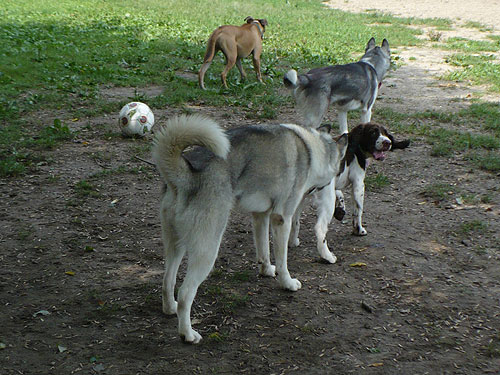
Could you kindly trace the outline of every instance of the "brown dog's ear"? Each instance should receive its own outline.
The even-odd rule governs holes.
[[[247,16],[245,19],[246,22],[248,23],[252,23],[254,20],[251,16]]]
[[[268,24],[267,20],[265,19],[258,19],[259,23],[264,27],[266,27]]]

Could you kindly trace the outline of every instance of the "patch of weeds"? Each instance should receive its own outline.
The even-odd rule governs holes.
[[[23,241],[25,241],[29,239],[32,235],[34,231],[34,229],[30,226],[22,225],[24,226],[19,227],[17,231],[17,236],[18,240]]]
[[[25,172],[26,166],[14,155],[10,155],[0,160],[0,177],[13,177],[21,175]]]
[[[486,41],[472,40],[464,38],[458,37],[447,39],[446,43],[439,45],[439,48],[444,49],[448,49],[457,50],[469,53],[492,52],[499,51],[500,47],[497,43],[490,41]]]
[[[475,84],[484,84],[489,85],[491,90],[496,92],[500,91],[500,64],[495,63],[497,57],[493,54],[470,55],[467,53],[462,54],[455,54],[447,58],[446,62],[454,66],[460,67],[461,69],[450,72],[442,77],[444,79],[454,81],[471,81]]]
[[[440,183],[431,184],[426,186],[424,190],[422,191],[421,195],[427,198],[429,198],[435,201],[443,201],[447,199],[447,198],[455,193],[456,189],[455,187],[448,184]]]
[[[91,197],[99,197],[100,195],[96,187],[95,187],[90,183],[86,180],[82,180],[78,182],[75,184],[74,189],[78,197],[82,198]]]
[[[428,36],[430,41],[432,42],[436,42],[440,41],[442,37],[442,33],[438,31],[434,30],[432,30],[428,32]]]
[[[242,271],[238,272],[235,272],[235,273],[231,275],[232,280],[236,281],[237,282],[246,282],[250,280],[250,271]]]
[[[250,298],[248,295],[243,296],[238,294],[232,293],[230,294],[226,294],[223,299],[223,311],[226,313],[232,313],[237,309],[242,307],[246,305]]]
[[[464,203],[469,204],[477,204],[480,200],[480,199],[477,195],[473,194],[461,194],[461,198]]]
[[[365,181],[365,186],[368,191],[378,191],[391,184],[388,177],[381,173],[377,173],[376,175],[372,175],[366,176]]]
[[[500,156],[497,151],[488,151],[490,152],[476,153],[467,155],[467,158],[480,168],[486,171],[494,173],[500,171]]]
[[[55,119],[53,125],[44,127],[40,132],[37,138],[34,139],[33,143],[38,146],[45,149],[53,149],[59,142],[73,139],[74,135],[71,131],[68,126],[63,124],[60,119]]]
[[[496,335],[490,339],[489,343],[484,347],[484,351],[488,357],[493,358],[500,358],[500,334]]]
[[[231,314],[237,309],[245,305],[249,301],[250,297],[247,295],[243,296],[224,289],[220,286],[216,285],[208,286],[206,293],[217,300],[222,306],[222,311],[227,314]]]
[[[481,204],[482,203],[486,204],[491,202],[492,200],[492,199],[491,195],[487,194],[485,194],[480,197]]]
[[[432,147],[430,154],[435,157],[449,157],[453,155],[453,151],[451,145],[447,143],[441,142],[436,142]]]
[[[478,31],[486,32],[490,32],[494,30],[491,27],[476,21],[467,21],[464,25],[464,27],[470,28],[474,28],[480,30]]]
[[[470,105],[467,109],[464,109],[459,112],[459,116],[481,123],[484,130],[490,130],[494,132],[500,138],[500,106],[498,103],[482,102],[480,103],[474,103]]]
[[[488,226],[488,224],[482,221],[478,220],[473,220],[473,221],[462,223],[460,227],[460,233],[464,234],[477,233],[483,233],[487,230]]]

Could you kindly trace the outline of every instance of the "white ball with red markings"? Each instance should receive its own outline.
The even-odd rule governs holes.
[[[147,133],[150,132],[154,124],[154,114],[147,104],[139,102],[132,102],[127,104],[121,109],[118,122],[123,134],[127,136],[143,136]]]

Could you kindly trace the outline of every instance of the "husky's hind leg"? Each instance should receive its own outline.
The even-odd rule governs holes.
[[[259,272],[261,276],[275,277],[275,266],[271,265],[270,260],[269,237],[269,213],[253,213],[253,229],[254,239],[256,250],[257,256],[257,260],[259,267]]]
[[[199,343],[202,337],[199,333],[192,329],[190,316],[192,303],[200,285],[206,278],[212,269],[216,260],[221,240],[229,214],[229,209],[223,213],[219,212],[208,219],[197,217],[193,221],[199,225],[193,225],[188,232],[184,234],[180,241],[187,250],[188,256],[188,264],[186,275],[178,293],[178,301],[177,314],[179,321],[179,333],[181,337],[185,342],[195,344]]]
[[[306,96],[305,92],[303,91],[298,94],[296,99],[298,111],[304,118],[304,125],[314,128],[319,128],[326,112],[328,111],[329,101],[327,97],[323,95],[316,95]]]
[[[168,315],[175,314],[177,313],[177,303],[174,297],[174,291],[178,269],[185,252],[184,248],[180,248],[176,244],[177,241],[173,227],[167,221],[163,212],[161,216],[162,220],[162,230],[164,249],[165,271],[163,279],[162,292],[162,304],[163,312]]]

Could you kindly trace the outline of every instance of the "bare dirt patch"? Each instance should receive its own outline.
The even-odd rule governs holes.
[[[116,117],[104,116],[72,123],[79,138],[45,154],[36,171],[24,177],[0,180],[0,320],[0,365],[4,374],[316,374],[500,374],[500,202],[498,176],[477,170],[460,155],[447,159],[430,157],[430,146],[416,138],[408,150],[391,153],[386,161],[370,165],[369,176],[385,175],[391,184],[367,192],[364,219],[369,234],[365,237],[352,237],[349,220],[331,223],[328,241],[339,260],[335,265],[321,263],[315,249],[313,209],[306,210],[302,220],[301,246],[289,252],[289,269],[304,287],[295,294],[278,289],[276,280],[258,277],[249,217],[236,213],[231,217],[213,273],[200,288],[193,307],[193,322],[204,338],[199,346],[184,346],[177,336],[177,320],[161,313],[161,281],[163,267],[158,209],[160,182],[156,171],[135,157],[149,158],[150,139],[123,139],[117,135]],[[409,99],[423,95],[424,86],[414,86],[392,77],[376,106],[386,105],[402,112],[414,112],[417,104]],[[211,116],[226,127],[255,124],[234,108],[213,108],[194,105],[186,109]],[[153,108],[157,122],[181,112],[179,108]],[[291,107],[282,109],[277,122],[293,122],[296,118]],[[430,85],[453,103],[456,90]],[[135,91],[126,89],[121,93],[115,90],[117,103]],[[404,100],[389,91],[394,87],[405,93]],[[445,189],[442,197],[432,192],[437,186]],[[367,265],[362,267],[350,266],[359,261]],[[161,92],[157,87],[143,94]],[[27,118],[35,124],[39,118]],[[442,110],[452,110],[444,103]]]

